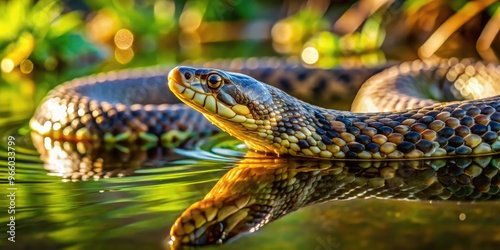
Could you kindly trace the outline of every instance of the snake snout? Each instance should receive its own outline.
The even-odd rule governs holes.
[[[170,85],[174,83],[180,84],[184,86],[189,86],[189,83],[192,82],[195,77],[195,70],[194,68],[178,66],[174,68],[169,72],[168,77],[169,85]]]

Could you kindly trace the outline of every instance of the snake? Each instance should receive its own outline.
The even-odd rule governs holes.
[[[214,69],[199,68],[182,66],[174,68],[169,74],[169,87],[180,100],[201,113],[209,120],[224,131],[244,142],[253,150],[283,155],[331,159],[414,159],[496,154],[500,151],[500,138],[498,134],[500,127],[500,97],[495,95],[499,94],[500,69],[498,65],[466,60],[447,59],[434,61],[417,61],[400,64],[373,76],[362,86],[353,103],[352,111],[341,111],[319,107],[297,99],[283,91],[246,75]],[[427,99],[424,94],[426,90],[438,100]],[[455,97],[462,100],[450,101]]]
[[[380,68],[351,70],[339,68],[330,69],[310,68],[277,60],[217,61],[201,65],[178,66],[174,68],[158,67],[103,73],[70,81],[52,90],[39,106],[30,122],[31,129],[39,134],[57,139],[113,144],[125,144],[144,143],[153,145],[180,146],[188,136],[214,133],[222,130],[246,143],[251,150],[269,153],[313,158],[375,160],[441,158],[445,157],[490,155],[500,152],[500,108],[499,98],[500,67],[493,63],[454,58],[437,60],[418,60]],[[347,98],[365,79],[352,105],[352,111],[331,110],[295,98],[305,94],[320,104],[327,100]]]
[[[82,143],[128,146],[140,144],[181,148],[186,139],[194,134],[203,135],[224,131],[242,141],[251,149],[260,152],[301,157],[280,157],[246,156],[218,182],[205,198],[186,209],[174,223],[170,232],[171,248],[225,243],[244,233],[256,231],[266,224],[302,207],[325,201],[350,199],[358,197],[421,200],[498,200],[500,191],[499,162],[495,155],[500,151],[500,96],[500,65],[478,61],[453,59],[419,60],[374,68],[347,69],[341,68],[325,69],[313,68],[278,60],[217,61],[199,65],[195,63],[172,68],[163,66],[104,73],[74,79],[57,87],[48,94],[37,109],[29,124],[33,132],[52,139]],[[348,99],[359,88],[350,111],[333,110],[318,106],[327,101]]]
[[[196,112],[181,102],[167,87],[167,74],[173,67],[166,65],[121,70],[81,77],[67,81],[51,90],[40,103],[29,123],[32,132],[51,139],[71,143],[80,142],[126,149],[138,145],[152,148],[159,146],[170,148],[189,148],[189,141],[221,131],[200,113]],[[271,83],[300,98],[320,102],[329,102],[333,100],[346,101],[354,96],[355,92],[365,79],[387,67],[335,68],[331,69],[307,68],[291,59],[272,58],[258,58],[219,60],[200,63],[196,62],[187,62],[183,63],[191,66],[210,67],[248,74],[256,79]]]
[[[189,247],[222,244],[235,240],[239,236],[257,231],[267,224],[303,207],[329,201],[376,198],[381,199],[414,200],[486,201],[500,201],[500,180],[498,156],[468,158],[395,161],[338,161],[317,159],[264,157],[260,155],[248,155],[221,178],[202,200],[195,202],[180,215],[171,228],[170,235],[170,249],[183,249]]]

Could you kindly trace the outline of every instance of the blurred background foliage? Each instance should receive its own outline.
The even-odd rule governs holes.
[[[12,1],[0,1],[0,71],[0,104],[11,103],[12,109],[32,108],[49,89],[67,79],[91,73],[121,68],[176,63],[186,60],[210,60],[218,58],[261,56],[273,56],[288,57],[292,60],[322,67],[372,65],[381,64],[389,60],[405,60],[434,57],[469,57],[498,62],[500,18],[500,3],[495,0],[478,0],[474,1],[456,0],[301,0],[250,1],[238,0],[77,0],[68,1],[46,0],[16,0]]]

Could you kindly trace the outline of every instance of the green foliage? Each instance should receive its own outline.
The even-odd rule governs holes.
[[[0,32],[0,57],[12,60],[15,66],[20,64],[23,60],[28,59],[32,60],[35,64],[42,65],[49,70],[53,70],[61,60],[63,63],[73,63],[83,56],[92,54],[97,56],[99,53],[97,46],[85,40],[79,30],[82,26],[82,14],[75,12],[64,13],[63,8],[59,1],[51,0],[43,0],[35,2],[31,0],[18,0],[14,1],[0,2],[0,13],[4,13],[0,17],[0,27],[2,27],[2,32]]]
[[[267,14],[265,6],[259,1],[232,0],[207,0],[206,10],[204,18],[207,21],[217,21],[240,20],[250,20],[259,16],[263,14]],[[188,1],[191,2],[196,2],[194,1]]]
[[[121,27],[128,29],[140,37],[147,36],[151,36],[157,38],[168,33],[174,28],[176,23],[175,12],[175,5],[170,1],[161,0],[155,1],[135,1],[129,0],[125,1],[115,0],[89,0],[86,1],[91,8],[95,10],[103,10],[108,11],[114,15],[118,20]]]

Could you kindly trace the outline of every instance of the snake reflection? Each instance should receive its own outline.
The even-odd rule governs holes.
[[[171,247],[175,249],[187,246],[198,246],[223,243],[241,234],[255,232],[268,223],[306,206],[327,201],[370,198],[412,200],[499,200],[500,193],[499,157],[460,158],[453,160],[370,162],[311,160],[291,158],[263,158],[251,153],[221,178],[209,193],[200,201],[195,203],[182,213],[171,228]]]
[[[245,233],[255,232],[268,223],[306,206],[327,201],[370,198],[412,200],[449,200],[466,201],[499,200],[500,196],[500,156],[490,156],[471,158],[443,159],[412,161],[335,161],[299,158],[285,158],[267,157],[249,151],[243,159],[224,175],[202,200],[193,204],[182,213],[172,226],[170,236],[171,249],[224,243]],[[46,169],[65,178],[84,179],[133,175],[135,170],[149,166],[154,159],[168,161],[176,158],[170,151],[159,148],[128,148],[124,151],[117,149],[105,150],[97,145],[87,145],[54,140],[34,134],[33,140],[46,164]]]

